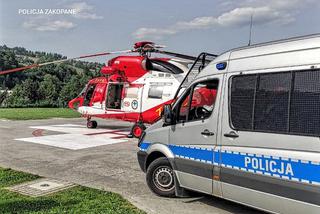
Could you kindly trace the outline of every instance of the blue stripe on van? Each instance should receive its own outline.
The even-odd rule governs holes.
[[[146,151],[151,144],[152,143],[146,142],[142,142],[139,146],[140,150],[142,151]]]
[[[224,167],[245,171],[257,174],[261,174],[278,178],[311,184],[320,185],[320,162],[315,162],[272,156],[244,153],[223,150],[223,151],[207,148],[173,145],[168,145],[169,148],[176,157],[218,165],[219,164]],[[140,150],[146,151],[151,144],[147,142],[143,142],[140,146]]]
[[[213,164],[213,156],[214,154],[212,149],[200,148],[193,147],[189,147],[173,145],[168,145],[169,149],[173,152],[174,155],[179,157],[181,158],[192,159],[192,160],[204,162]]]

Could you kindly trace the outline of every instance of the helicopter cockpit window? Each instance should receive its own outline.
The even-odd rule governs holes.
[[[148,98],[158,99],[162,99],[163,91],[163,87],[159,86],[151,86],[148,93]]]
[[[201,82],[191,88],[184,96],[185,98],[181,100],[178,106],[177,118],[177,122],[184,122],[198,120],[203,120],[209,118],[214,108],[218,86],[218,80],[213,80],[209,81]]]
[[[173,74],[179,74],[184,72],[181,69],[174,65],[168,62],[160,60],[150,59],[149,59],[146,64],[146,69],[149,70],[159,71],[161,72]]]
[[[88,86],[87,83],[85,86],[79,94],[79,98],[80,97],[84,96]]]
[[[92,84],[88,86],[86,93],[84,102],[84,106],[88,106],[90,103],[90,101],[94,92],[96,85],[94,84]]]

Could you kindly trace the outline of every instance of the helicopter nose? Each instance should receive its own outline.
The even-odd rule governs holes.
[[[68,106],[69,108],[74,110],[78,110],[78,108],[82,106],[83,100],[81,97],[76,97],[78,98],[75,98],[70,101],[69,100]]]

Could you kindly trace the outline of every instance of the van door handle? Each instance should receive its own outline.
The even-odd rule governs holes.
[[[233,138],[237,138],[240,136],[237,134],[233,131],[232,131],[228,133],[225,133],[224,136],[226,137]]]
[[[207,129],[205,129],[202,133],[201,131],[201,135],[209,136],[213,136],[214,134],[215,133],[211,132]]]

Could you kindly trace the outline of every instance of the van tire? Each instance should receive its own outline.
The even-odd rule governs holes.
[[[152,162],[149,166],[146,173],[146,179],[148,187],[156,194],[160,196],[169,197],[174,197],[175,195],[175,190],[174,173],[171,165],[169,161],[166,157],[160,157]]]

